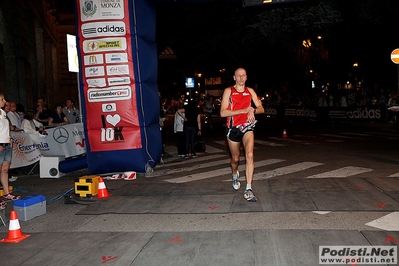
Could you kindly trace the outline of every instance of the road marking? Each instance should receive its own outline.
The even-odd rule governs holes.
[[[371,137],[371,135],[370,134],[356,133],[346,132],[342,134],[351,135],[365,137]]]
[[[353,137],[339,135],[331,134],[320,134],[318,135],[329,137],[341,138],[348,139],[353,139]]]
[[[373,169],[367,168],[358,167],[348,166],[349,167],[345,167],[331,171],[319,174],[306,177],[307,178],[340,178],[347,177],[363,173],[373,171]]]
[[[399,218],[399,212],[394,212],[377,219],[365,224],[365,225],[389,231],[399,231],[399,222],[398,224]]]
[[[194,165],[186,167],[169,170],[164,172],[164,174],[172,174],[182,172],[187,172],[200,169],[205,168],[211,167],[219,165],[224,164],[230,165],[230,159],[226,159],[224,160],[215,161],[204,163],[198,163]],[[244,161],[245,158],[241,156],[240,161]]]
[[[281,141],[288,142],[292,142],[297,143],[308,144],[304,141],[297,140],[286,138],[282,138],[272,137],[268,137],[271,139]]]
[[[285,146],[284,144],[280,144],[272,142],[267,141],[255,140],[255,143],[258,144],[268,146],[274,147],[278,147]]]
[[[332,211],[311,211],[314,213],[324,215],[329,213]]]
[[[311,162],[301,162],[303,163],[299,163],[279,168],[265,172],[258,173],[253,175],[253,180],[262,180],[272,178],[274,177],[288,174],[301,171],[324,164],[325,163]],[[245,177],[240,177],[240,180],[245,180]]]
[[[211,171],[193,174],[191,175],[187,175],[182,177],[169,179],[164,181],[174,183],[183,183],[201,180],[210,178],[223,175],[231,174],[231,170],[230,166],[228,167],[227,167]],[[283,161],[285,160],[277,159],[269,159],[260,161],[254,163],[256,168],[257,167],[278,163]],[[240,171],[244,171],[245,167],[245,165],[240,165],[238,169]]]
[[[148,177],[154,177],[163,175],[170,169],[174,167],[190,163],[195,161],[197,163],[203,161],[212,160],[228,156],[227,155],[215,154],[213,155],[205,156],[201,156],[197,158],[193,159],[176,158],[172,158],[174,159],[173,161],[179,160],[181,161],[169,163],[165,160],[163,164],[158,164],[151,175],[148,175]]]

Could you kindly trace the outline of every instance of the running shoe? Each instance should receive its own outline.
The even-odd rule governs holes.
[[[238,180],[239,176],[239,172],[237,169],[237,179],[234,179],[234,177],[232,183],[234,190],[237,190],[235,191],[239,190],[240,186],[240,181]]]
[[[6,201],[13,201],[18,199],[22,197],[21,196],[17,196],[10,194],[12,193],[7,193],[9,194],[3,196],[3,200]]]
[[[16,176],[11,176],[11,178],[9,178],[9,182],[13,182],[17,180],[19,178]]]
[[[256,202],[257,200],[252,190],[253,189],[249,189],[245,190],[244,194],[244,198],[248,201],[252,202]]]
[[[0,201],[0,210],[2,210],[6,208],[7,203],[4,201]]]
[[[192,154],[191,157],[193,158],[197,158],[199,156],[195,154]]]

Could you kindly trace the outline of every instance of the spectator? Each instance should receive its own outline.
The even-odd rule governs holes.
[[[39,133],[43,134],[44,132],[44,128],[43,124],[33,119],[32,118],[29,114],[25,114],[24,118],[22,122],[22,128],[26,134],[32,134],[38,131]]]
[[[41,123],[45,126],[49,125],[49,119],[51,115],[51,111],[47,108],[46,102],[43,96],[37,99],[37,108],[36,112],[34,116],[34,119]]]
[[[66,116],[68,119],[70,123],[74,123],[78,122],[80,115],[80,111],[74,105],[74,100],[70,98],[66,100],[66,105],[63,109],[63,112]]]
[[[185,157],[186,151],[185,135],[184,130],[184,118],[185,113],[183,112],[181,113],[183,116],[182,118],[176,110],[175,114],[174,121],[174,133],[178,134],[177,135],[177,143],[178,157]]]
[[[69,124],[69,121],[65,114],[62,111],[62,105],[60,104],[56,104],[55,109],[55,113],[52,114],[49,118],[48,125],[51,126],[61,126],[67,124]]]
[[[9,102],[9,112],[7,112],[7,118],[9,119],[11,127],[11,130],[19,130],[22,128],[21,125],[21,120],[19,114],[16,112],[17,106],[15,102]]]
[[[186,140],[186,159],[190,158],[190,154],[189,152],[191,147],[191,157],[194,158],[198,157],[195,151],[195,144],[196,136],[201,134],[201,115],[199,109],[197,108],[197,104],[195,100],[191,100],[185,108],[181,108],[177,111],[180,116],[184,119],[184,129]]]

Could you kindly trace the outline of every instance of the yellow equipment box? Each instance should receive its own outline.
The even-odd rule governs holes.
[[[98,194],[98,190],[99,180],[100,176],[90,175],[88,176],[83,176],[78,179],[75,179],[75,194],[80,197],[92,197],[97,195]]]
[[[4,196],[4,194],[3,187],[0,187],[0,196]],[[8,186],[9,193],[12,193],[13,187],[12,186]]]

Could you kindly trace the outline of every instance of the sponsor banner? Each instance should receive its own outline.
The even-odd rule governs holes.
[[[105,78],[97,78],[93,79],[86,79],[86,80],[88,87],[104,87],[106,86],[106,82]]]
[[[29,134],[22,132],[11,132],[11,136],[14,141],[11,168],[16,168],[26,166],[38,162],[42,156],[65,156],[65,158],[81,155],[86,153],[84,132],[82,122],[53,128],[46,129],[47,135],[42,135],[37,132],[33,134]]]
[[[127,53],[108,53],[104,56],[106,56],[106,62],[107,64],[120,63],[127,63],[128,61],[128,57]]]
[[[84,56],[84,64],[85,66],[94,65],[100,65],[104,63],[103,56],[102,54],[94,54],[90,55]]]
[[[318,120],[322,121],[327,120],[354,120],[358,121],[377,120],[386,120],[386,115],[385,108],[376,107],[336,107],[302,108],[289,108],[283,109],[284,115],[293,118],[297,118],[313,120]]]
[[[125,15],[125,7],[127,0],[78,0],[78,4],[80,8],[80,20],[83,22],[87,21],[102,20],[111,20],[124,19]]]
[[[89,88],[87,97],[89,102],[95,102],[114,101],[118,101],[127,100],[131,99],[132,94],[130,86],[118,86],[120,87],[115,87],[103,89],[90,89]]]
[[[132,54],[132,37],[130,33],[131,26],[129,16],[128,0],[76,0],[78,15],[78,42],[80,54],[80,64],[84,66],[84,71],[82,75],[82,94],[85,98],[84,107],[86,116],[84,120],[86,124],[88,141],[92,152],[142,148],[136,98],[136,92]]]
[[[86,23],[82,25],[81,29],[83,37],[88,38],[104,37],[111,36],[122,36],[126,35],[126,27],[124,22],[118,21],[113,21],[107,22],[109,21],[105,22]]]
[[[95,39],[83,41],[83,51],[86,53],[102,52],[119,51],[124,51],[127,49],[127,45],[126,38],[104,38],[102,39]]]

